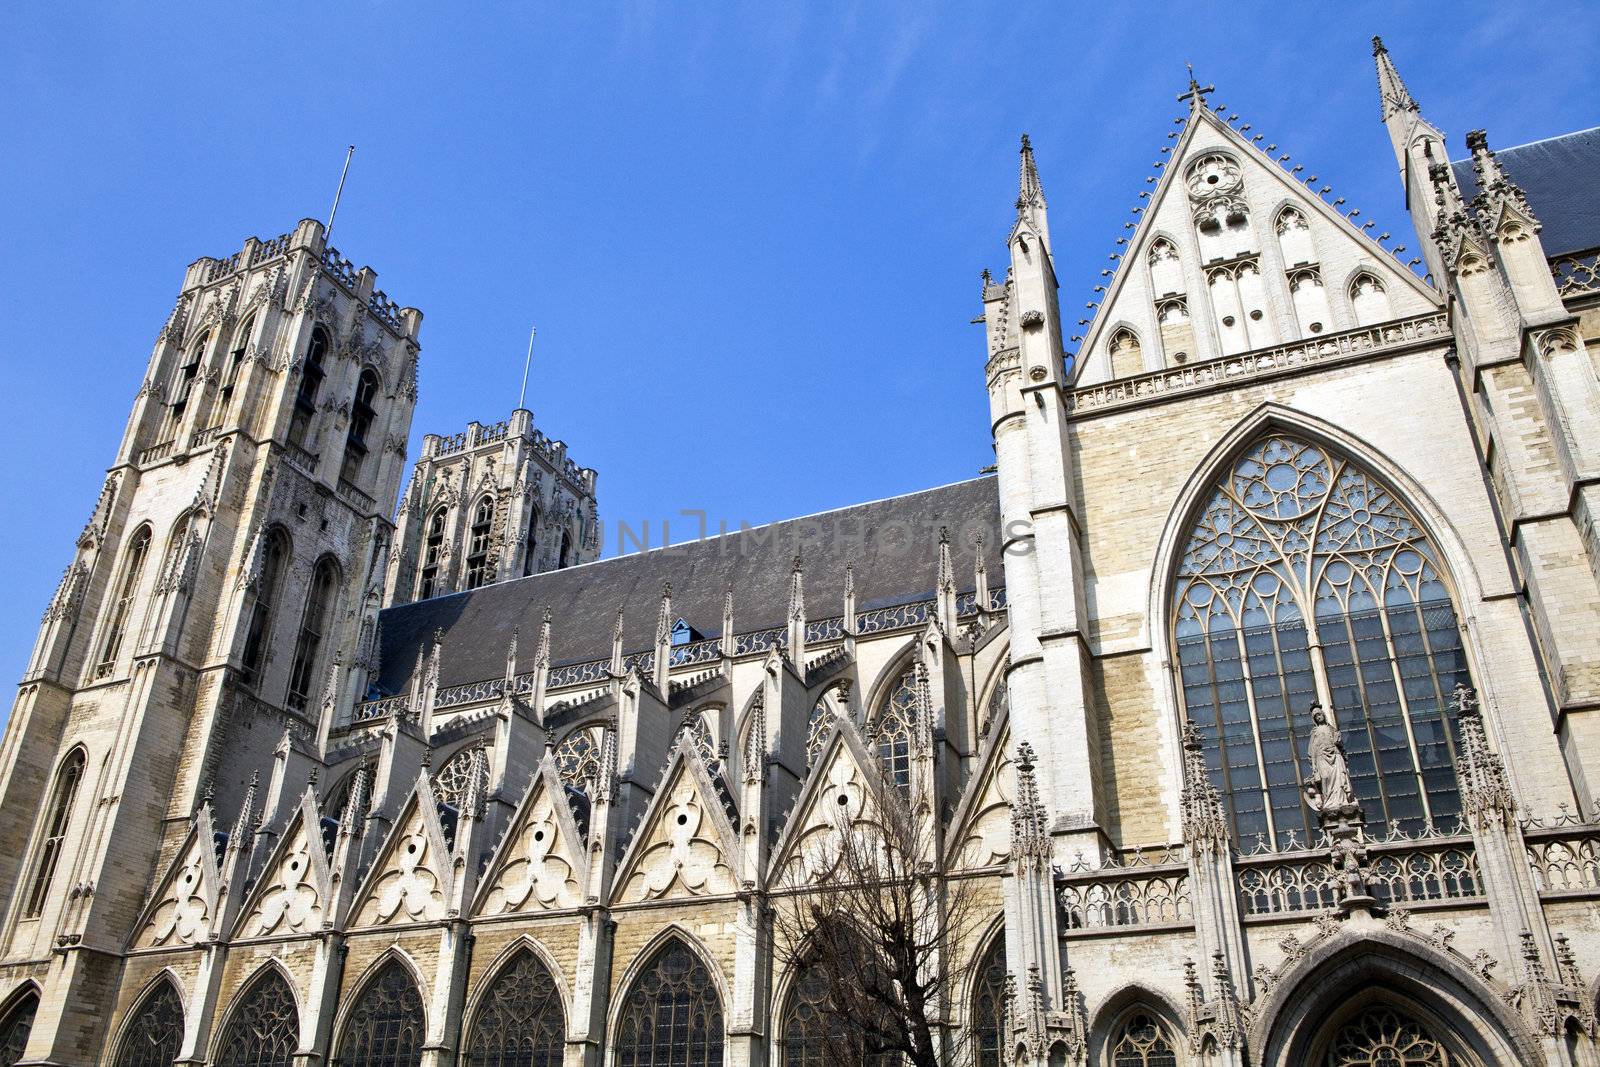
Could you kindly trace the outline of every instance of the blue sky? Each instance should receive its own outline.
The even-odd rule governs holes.
[[[606,4],[413,6],[387,3],[146,5],[9,5],[0,34],[0,443],[14,462],[0,505],[7,537],[0,563],[0,677],[21,675],[43,610],[90,509],[186,263],[326,215],[346,143],[359,145],[333,241],[398,300],[424,309],[422,395],[412,437],[503,417],[514,406],[529,324],[540,328],[527,406],[580,464],[596,467],[610,555],[619,521],[660,538],[660,522],[696,508],[731,523],[768,521],[968,478],[989,462],[978,271],[1001,268],[1014,197],[1017,134],[1031,132],[1045,183],[1066,310],[1082,308],[1179,111],[1186,60],[1233,111],[1413,248],[1379,115],[1368,38],[1383,33],[1414,93],[1460,155],[1461,135],[1480,125],[1502,147],[1600,123],[1599,6],[1566,5],[1560,27],[1537,27],[1522,5],[1256,5]]]

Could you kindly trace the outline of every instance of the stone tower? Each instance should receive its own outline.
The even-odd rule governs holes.
[[[532,412],[519,408],[506,420],[489,427],[473,421],[466,430],[449,437],[426,434],[413,477],[399,506],[397,534],[388,569],[388,604],[406,603],[595,560],[599,553],[595,470],[578,467],[567,455],[567,446],[534,428]]]
[[[398,306],[375,287],[376,275],[326,246],[322,224],[308,220],[273,240],[248,239],[240,252],[189,266],[174,310],[159,334],[115,460],[45,618],[0,751],[0,953],[39,985],[41,1005],[30,1046],[49,1062],[85,1062],[105,1035],[123,947],[156,870],[169,863],[206,795],[235,838],[252,833],[250,772],[309,758],[343,697],[362,690],[371,663],[391,522],[417,390],[419,311]]]

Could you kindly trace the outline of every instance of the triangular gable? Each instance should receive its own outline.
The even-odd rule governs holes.
[[[417,781],[388,838],[354,900],[351,927],[378,926],[401,923],[438,921],[446,917],[453,863],[437,813],[437,803],[425,770]]]
[[[646,809],[638,832],[621,862],[614,882],[613,903],[631,903],[683,897],[699,897],[737,892],[740,885],[738,870],[741,856],[735,831],[700,757],[686,738],[679,737],[662,783]]]
[[[295,935],[318,932],[331,924],[332,877],[324,846],[320,810],[311,791],[306,790],[241,911],[233,936],[243,938]]]
[[[1235,324],[1252,335],[1249,344],[1228,346],[1227,351],[1247,350],[1292,342],[1356,326],[1343,320],[1342,288],[1362,270],[1377,277],[1390,295],[1391,319],[1437,310],[1440,296],[1333,205],[1298,180],[1256,144],[1207,108],[1191,112],[1145,208],[1073,360],[1073,385],[1093,384],[1112,378],[1110,342],[1125,327],[1139,339],[1145,368],[1169,367],[1224,355],[1224,313],[1213,307],[1203,271],[1241,251],[1205,242],[1197,231],[1187,172],[1192,164],[1211,152],[1222,151],[1239,162],[1239,195],[1249,207],[1250,249],[1259,259],[1265,316],[1262,321]],[[1316,332],[1300,321],[1288,278],[1299,267],[1315,264],[1334,310]],[[1276,229],[1277,216],[1291,205],[1307,219],[1312,258],[1283,256]],[[1161,238],[1173,243],[1179,256],[1178,283],[1159,282],[1150,264],[1151,247]],[[1183,342],[1176,311],[1160,312],[1176,298],[1183,298],[1191,335]]]
[[[210,806],[207,802],[201,806],[175,859],[135,928],[136,932],[130,944],[135,949],[197,944],[207,939],[216,912],[221,881],[217,860],[215,835]]]
[[[495,854],[478,893],[473,912],[476,916],[491,916],[515,912],[577,907],[585,901],[584,885],[587,875],[583,839],[578,831],[551,755],[546,753]]]
[[[946,866],[951,869],[970,869],[994,866],[1002,863],[1010,856],[1011,840],[1010,819],[1015,780],[1010,750],[1009,709],[1003,705],[990,725],[989,735],[979,752],[974,772],[951,820],[947,841]]]
[[[844,818],[852,825],[874,825],[877,820],[877,794],[890,788],[876,759],[871,755],[853,722],[838,715],[825,738],[773,853],[768,878],[772,886],[792,886],[820,880],[830,874],[816,865]]]

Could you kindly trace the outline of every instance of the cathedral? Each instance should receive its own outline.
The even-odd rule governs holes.
[[[968,482],[601,560],[596,474],[524,409],[407,447],[419,386],[421,312],[392,300],[312,222],[188,267],[100,493],[47,609],[0,746],[0,1067],[846,1067],[850,1020],[779,935],[786,906],[825,911],[843,876],[815,859],[828,840],[906,821],[919,827],[906,876],[935,908],[960,897],[968,917],[924,947],[921,1062],[978,1067],[1597,1067],[1600,935],[1600,129],[1495,151],[1481,129],[1454,142],[1430,122],[1376,39],[1377,103],[1420,248],[1400,248],[1192,80],[1165,148],[1083,319],[1061,308],[1042,173],[1024,137],[1018,195],[992,191],[1008,260],[982,281],[972,403],[986,386],[996,465]],[[902,1062],[858,1041],[856,1063]]]

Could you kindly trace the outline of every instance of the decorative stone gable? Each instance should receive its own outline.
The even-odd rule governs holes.
[[[1003,864],[1011,855],[1011,816],[1015,787],[1015,771],[1010,753],[1009,728],[1001,728],[990,736],[965,795],[952,820],[952,831],[949,836],[951,866],[963,869],[983,868]]]
[[[216,910],[221,879],[218,871],[215,839],[208,807],[203,807],[195,820],[195,825],[172,868],[158,889],[133,941],[134,948],[150,948],[197,944],[207,939]]]
[[[388,924],[437,921],[446,917],[451,861],[434,805],[431,789],[425,781],[420,781],[358,898],[353,926],[380,926]]]
[[[259,883],[251,901],[244,910],[237,937],[256,937],[310,933],[322,930],[329,920],[328,909],[332,898],[330,873],[315,808],[307,801],[303,801]]]
[[[576,828],[561,785],[551,763],[543,763],[522,806],[509,829],[481,893],[477,915],[490,916],[516,912],[577,907],[583,903],[583,840]]]
[[[837,858],[836,835],[842,831],[863,832],[877,826],[877,798],[888,785],[875,761],[867,751],[853,724],[841,718],[821,748],[815,765],[774,854],[771,870],[776,884],[787,886],[818,883],[828,877]]]
[[[616,902],[625,903],[734,893],[739,888],[737,840],[731,824],[700,759],[685,740],[680,740],[662,789],[655,795],[642,821],[640,833],[618,873]]]

